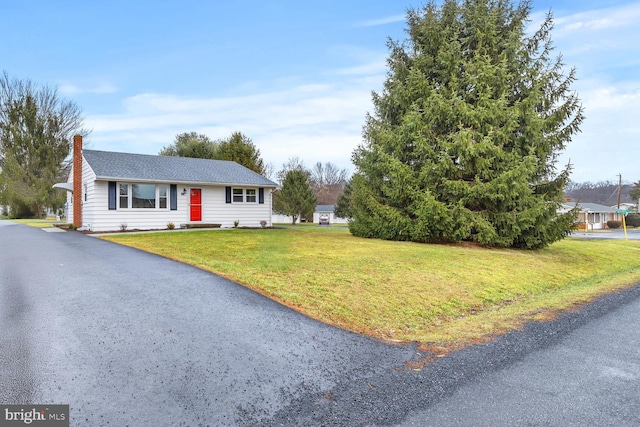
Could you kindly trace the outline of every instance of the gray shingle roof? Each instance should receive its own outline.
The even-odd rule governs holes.
[[[275,187],[275,183],[245,167],[237,163],[230,161],[199,159],[182,157],[136,154],[90,150],[83,150],[84,158],[96,175],[98,180],[116,180],[145,181],[183,183],[206,183],[248,185]]]
[[[316,212],[334,212],[334,205],[317,205],[315,211]]]
[[[572,202],[567,202],[563,204],[570,209],[574,208],[577,204],[579,207],[581,212],[606,213],[615,213],[617,209],[607,206],[594,203]]]

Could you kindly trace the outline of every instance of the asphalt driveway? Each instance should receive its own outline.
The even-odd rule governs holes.
[[[140,426],[260,424],[301,395],[312,394],[330,403],[330,392],[339,382],[357,380],[366,387],[366,378],[398,369],[415,355],[411,347],[397,348],[320,324],[230,281],[180,263],[76,233],[46,233],[36,228],[6,224],[0,228],[3,249],[0,255],[1,304],[0,403],[70,403],[71,418],[79,425],[131,425]]]
[[[609,408],[626,408],[625,413],[607,412],[607,420],[639,424],[640,358],[637,341],[640,306],[640,287],[607,298],[551,323],[535,324],[485,345],[470,348],[441,359],[418,372],[407,368],[407,362],[423,360],[415,346],[392,346],[315,322],[254,292],[212,274],[170,260],[75,233],[46,233],[41,230],[0,221],[0,403],[54,403],[70,405],[72,426],[279,425],[423,425],[426,420],[472,420],[469,402],[481,399],[482,395],[500,397],[498,381],[524,381],[522,368],[532,379],[562,360],[562,350],[575,331],[619,325],[618,331],[606,329],[607,349],[614,345],[618,372],[618,386],[596,381],[587,383],[590,395],[601,393]],[[527,407],[526,399],[504,414],[487,408],[484,420],[498,426],[503,419],[557,425],[565,414],[543,406],[534,398]],[[599,335],[587,336],[578,354],[602,347]],[[545,396],[547,389],[535,390],[512,387],[509,396]],[[559,407],[581,398],[581,383],[577,383]],[[574,371],[565,379],[560,371],[552,380],[559,388],[573,380]],[[493,380],[493,394],[484,393],[491,384]],[[544,419],[530,415],[544,413]],[[559,358],[548,352],[560,351]]]

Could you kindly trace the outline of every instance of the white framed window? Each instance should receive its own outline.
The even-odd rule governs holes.
[[[257,190],[253,189],[233,188],[232,191],[232,199],[233,203],[257,203]]]
[[[234,203],[243,203],[244,201],[244,190],[242,189],[235,188],[231,191],[233,191],[233,195],[232,199]]]
[[[168,186],[164,185],[130,183],[119,183],[118,187],[119,191],[119,198],[118,209],[167,209],[169,205]]]
[[[245,203],[256,203],[257,199],[256,189],[246,189],[245,191],[246,197],[245,201],[247,202]]]
[[[160,209],[166,209],[168,205],[167,202],[168,198],[167,187],[166,185],[159,185],[157,186],[158,196],[158,205]]]
[[[156,186],[151,184],[131,184],[131,207],[134,209],[155,209],[156,205]]]
[[[128,209],[129,207],[129,185],[127,184],[119,184],[119,208],[122,209]]]

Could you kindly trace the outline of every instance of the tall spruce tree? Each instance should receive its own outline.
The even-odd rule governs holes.
[[[569,88],[575,77],[574,68],[565,75],[561,56],[553,58],[551,36],[553,21],[550,13],[535,34],[528,36],[525,28],[531,9],[530,2],[524,1],[514,6],[510,0],[445,0],[440,7],[432,2],[421,9],[408,11],[408,39],[403,43],[389,41],[388,75],[381,94],[373,93],[374,115],[367,115],[363,144],[355,150],[353,157],[358,177],[353,183],[350,207],[353,218],[349,229],[356,236],[424,242],[445,242],[472,241],[488,246],[537,249],[563,238],[574,228],[575,212],[557,215],[563,188],[569,179],[570,165],[560,171],[556,170],[557,156],[578,130],[584,114],[579,99]]]
[[[640,181],[636,181],[631,187],[628,191],[629,197],[632,199],[633,203],[637,205],[637,208],[640,208]]]
[[[336,217],[343,218],[352,218],[351,207],[351,202],[353,182],[354,180],[359,179],[359,176],[353,175],[345,185],[342,192],[338,197],[337,201],[334,207],[334,213]]]
[[[292,224],[295,224],[298,219],[306,218],[312,215],[317,204],[317,200],[309,184],[307,173],[305,171],[297,169],[292,169],[287,172],[280,189],[273,194],[273,208],[275,212],[278,212],[292,217]]]

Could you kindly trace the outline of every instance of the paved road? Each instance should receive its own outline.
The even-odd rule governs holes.
[[[627,230],[626,237],[623,229],[609,229],[607,230],[600,230],[587,232],[583,231],[577,231],[571,234],[569,238],[585,239],[626,240],[640,240],[640,229],[631,229]]]
[[[612,296],[552,323],[536,324],[487,344],[460,351],[417,371],[405,369],[405,362],[422,360],[414,346],[394,347],[317,323],[225,279],[173,261],[75,233],[53,233],[0,221],[0,403],[70,403],[72,426],[315,425],[564,425],[593,420],[602,425],[640,425],[638,339],[640,287]]]
[[[524,334],[513,334],[511,339],[500,340],[501,344],[493,348],[498,352],[503,344],[507,354],[520,346],[522,337],[534,335],[540,338],[549,337],[549,345],[508,363],[499,363],[500,357],[494,360],[498,368],[491,367],[431,407],[410,415],[401,425],[406,426],[600,426],[640,426],[640,300],[636,289],[631,303],[621,304],[626,298],[614,295],[574,317],[578,322],[583,319],[586,323],[558,339],[555,328],[538,325]]]

